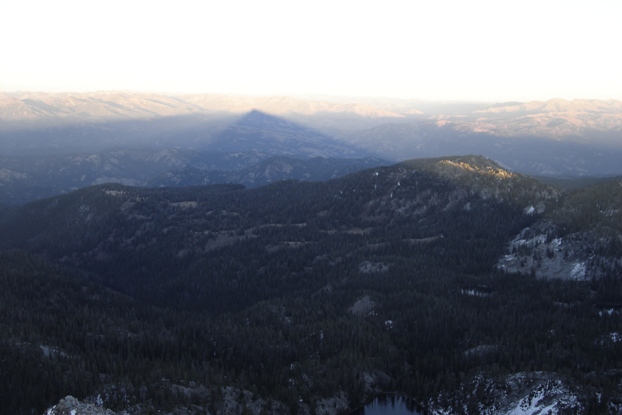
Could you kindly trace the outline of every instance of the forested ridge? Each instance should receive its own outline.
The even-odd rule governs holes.
[[[107,407],[139,413],[183,407],[191,413],[223,413],[228,387],[248,392],[237,397],[240,410],[274,413],[327,413],[326,402],[331,402],[333,414],[357,406],[376,393],[395,390],[413,397],[425,407],[440,393],[460,399],[462,387],[477,376],[499,377],[518,372],[548,371],[568,381],[582,398],[576,409],[584,413],[601,413],[619,402],[622,358],[622,323],[618,310],[601,306],[622,303],[622,286],[615,266],[599,281],[537,280],[534,275],[508,274],[494,266],[516,234],[544,217],[553,221],[579,194],[566,195],[531,178],[509,173],[483,158],[467,157],[412,161],[389,167],[375,168],[323,183],[281,182],[252,190],[233,185],[180,188],[139,189],[118,185],[101,185],[5,211],[0,222],[0,316],[3,413],[40,413],[69,393],[82,399],[99,395]],[[463,412],[476,413],[476,406],[463,405]],[[619,255],[614,246],[608,255]]]

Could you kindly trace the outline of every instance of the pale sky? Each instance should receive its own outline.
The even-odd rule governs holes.
[[[316,94],[347,96],[380,96],[417,99],[494,101],[592,98],[622,100],[622,59],[619,46],[622,39],[622,0],[561,1],[553,0],[459,0],[398,1],[282,0],[153,1],[133,0],[1,0],[0,5],[0,91],[70,91],[123,90],[174,93],[226,93],[259,95]]]

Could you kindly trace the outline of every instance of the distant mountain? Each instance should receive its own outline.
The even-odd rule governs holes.
[[[337,113],[357,115],[363,117],[400,118],[401,114],[376,107],[352,102],[337,102],[329,100],[308,99],[278,96],[255,97],[216,95],[179,95],[175,96],[149,93],[117,92],[67,93],[47,93],[29,92],[0,94],[0,121],[4,123],[37,122],[41,124],[128,119],[151,119],[159,117],[184,116],[201,114],[220,113],[242,114],[255,110],[281,115],[292,113],[307,115],[322,113]]]
[[[599,141],[593,143],[579,142],[573,139],[567,141],[531,136],[516,137],[510,136],[498,136],[488,131],[476,130],[476,125],[463,122],[457,123],[446,121],[424,121],[426,122],[385,124],[368,129],[349,133],[341,137],[345,141],[370,150],[374,148],[379,156],[391,160],[405,157],[410,158],[439,157],[449,154],[481,154],[497,161],[510,170],[538,176],[560,177],[609,176],[622,174],[622,166],[619,162],[622,158],[622,145],[611,146]]]
[[[481,131],[487,131],[497,136],[524,137],[546,137],[558,140],[568,140],[588,144],[610,145],[618,148],[622,147],[622,102],[618,101],[580,100],[569,101],[558,99],[542,102],[512,103],[505,105],[499,105],[482,110],[476,111],[472,114],[480,117],[473,122],[474,127]]]
[[[396,99],[315,97],[256,97],[213,95],[183,95],[175,96],[122,92],[56,94],[36,93],[0,94],[0,156],[39,156],[100,153],[129,148],[148,151],[173,149],[233,153],[258,152],[269,156],[343,158],[377,157],[395,162],[411,158],[438,157],[450,154],[481,154],[497,161],[508,169],[533,175],[562,177],[611,176],[622,174],[622,103],[617,101],[579,100],[569,101],[554,99],[548,101],[519,103],[432,102]],[[0,165],[1,176],[16,181],[26,172]]]
[[[124,92],[68,93],[50,94],[32,92],[34,93],[0,94],[0,120],[6,123],[17,122],[52,123],[124,119],[147,119],[157,117],[187,115],[205,112],[205,109],[174,97],[148,93],[139,94]]]
[[[0,122],[6,127],[23,128],[35,125],[56,125],[75,123],[129,120],[141,120],[188,116],[215,116],[227,114],[244,114],[254,110],[299,120],[310,119],[313,125],[321,125],[323,116],[339,115],[345,118],[357,117],[363,125],[369,120],[375,119],[377,125],[388,121],[443,120],[455,123],[470,131],[488,132],[499,136],[582,137],[591,132],[619,132],[622,127],[622,102],[611,100],[572,100],[553,99],[546,101],[492,103],[436,102],[379,98],[292,97],[276,96],[255,97],[216,95],[180,95],[176,96],[147,93],[113,92],[71,93],[51,94],[47,93],[25,92],[0,95]],[[352,126],[346,123],[351,131]]]

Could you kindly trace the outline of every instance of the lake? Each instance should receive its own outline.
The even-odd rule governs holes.
[[[363,407],[360,408],[351,413],[351,415],[421,415],[413,401],[400,395],[382,395],[377,397]]]

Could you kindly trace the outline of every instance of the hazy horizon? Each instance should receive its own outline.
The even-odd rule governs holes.
[[[354,1],[297,3],[275,0],[256,2],[243,0],[210,4],[183,0],[178,2],[112,1],[98,4],[69,0],[54,2],[28,0],[0,5],[0,14],[4,17],[0,32],[5,41],[0,69],[0,91],[73,92],[119,91],[173,94],[218,94],[254,96],[288,96],[379,97],[433,101],[522,102],[555,99],[622,99],[622,65],[617,56],[617,20],[622,10],[622,3],[610,0],[591,3],[549,1],[496,2],[483,0],[465,3],[456,1],[422,2],[388,1],[381,4]]]
[[[420,98],[416,97],[406,98],[377,95],[351,95],[295,93],[254,93],[256,94],[239,92],[235,93],[219,92],[178,92],[122,89],[78,90],[35,90],[17,89],[15,90],[0,90],[0,93],[5,93],[11,96],[23,94],[70,95],[120,94],[141,95],[147,95],[151,94],[170,97],[199,96],[218,96],[244,99],[283,98],[299,99],[305,101],[320,101],[343,103],[354,103],[363,100],[394,101],[417,102],[433,104],[487,104],[491,105],[519,103],[524,104],[532,102],[546,102],[559,100],[568,102],[579,101],[622,101],[622,98],[563,98],[555,96],[539,99],[526,99],[522,100],[512,99],[503,100],[449,99]]]

